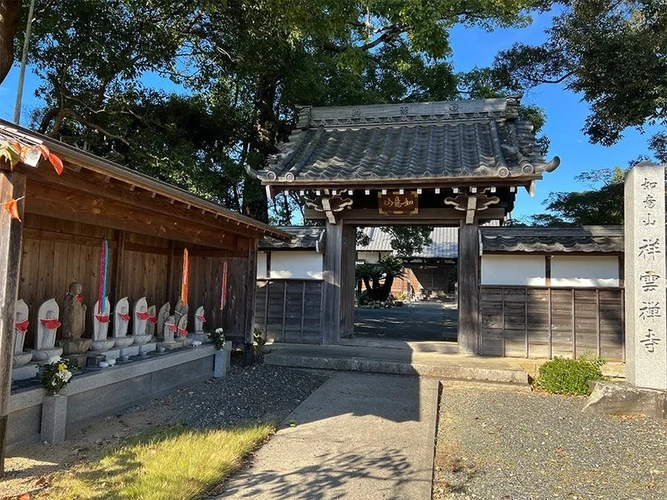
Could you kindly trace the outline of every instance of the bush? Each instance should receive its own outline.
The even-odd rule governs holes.
[[[600,367],[606,363],[602,358],[590,359],[585,356],[581,356],[578,360],[557,357],[552,360],[545,363],[540,367],[538,377],[535,383],[536,386],[542,388],[550,393],[563,394],[571,394],[588,395],[590,392],[589,385],[589,381],[604,379]]]

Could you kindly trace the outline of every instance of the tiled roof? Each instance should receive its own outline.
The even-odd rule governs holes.
[[[447,258],[454,259],[458,258],[458,227],[434,227],[431,235],[432,243],[421,252],[412,256],[414,258]],[[367,227],[362,230],[370,238],[370,242],[368,246],[357,245],[357,252],[391,252],[392,250],[390,242],[391,236],[377,227]]]
[[[281,241],[274,238],[266,237],[259,241],[259,249],[313,249],[320,252],[319,244],[325,231],[324,227],[306,226],[301,227],[297,226],[291,226],[289,227],[278,227],[276,228],[293,236],[290,241]]]
[[[518,118],[518,100],[513,98],[384,105],[318,108],[308,107],[301,108],[299,124],[280,154],[274,156],[267,169],[256,172],[265,184],[298,183],[322,185],[332,181],[406,180],[443,181],[479,180],[483,178],[521,178],[525,180],[539,179],[544,171],[553,171],[559,164],[558,156],[548,163],[538,152],[531,124]]]
[[[480,228],[482,248],[482,252],[517,252],[574,253],[620,253],[624,251],[623,228],[618,226],[586,226],[588,227],[563,229],[549,228]]]

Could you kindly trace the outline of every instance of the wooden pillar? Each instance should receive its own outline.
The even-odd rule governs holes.
[[[473,354],[478,353],[478,342],[480,330],[479,301],[479,229],[476,221],[472,224],[461,223],[459,234],[458,284],[458,342],[460,351]]]
[[[354,331],[354,301],[356,284],[355,277],[356,247],[356,226],[348,225],[344,225],[343,230],[341,274],[341,328],[340,337],[347,338],[353,335]]]
[[[257,262],[258,240],[254,239],[249,241],[250,246],[247,257],[247,273],[244,281],[246,302],[245,305],[245,319],[244,323],[245,337],[244,360],[245,364],[251,364],[253,359],[254,327],[256,300]]]
[[[0,171],[0,477],[4,477],[4,467],[7,425],[11,387],[11,371],[13,360],[13,353],[15,318],[15,306],[18,296],[23,230],[21,222],[11,218],[4,206],[9,200],[22,198],[25,194],[26,182],[25,174],[13,172]],[[19,216],[24,219],[24,200],[18,202]]]
[[[342,335],[350,335],[353,329],[354,299],[354,262],[356,258],[356,240],[355,227],[350,225],[343,225],[341,220],[336,224],[326,223],[325,247],[323,271],[322,311],[321,328],[322,332],[321,343],[325,345],[338,344]]]

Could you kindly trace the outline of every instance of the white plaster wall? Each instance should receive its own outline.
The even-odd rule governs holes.
[[[380,255],[390,255],[392,252],[371,252],[357,251],[357,261],[363,261],[367,263],[376,263],[379,261]]]
[[[271,254],[271,263],[270,278],[314,279],[322,279],[323,273],[323,255],[314,251],[273,251]]]
[[[551,263],[551,286],[582,287],[619,287],[619,262],[617,256],[553,256]]]
[[[260,251],[257,256],[257,278],[267,278],[267,253]]]
[[[545,257],[541,255],[540,256],[510,255],[483,255],[481,261],[481,285],[519,285],[546,286],[545,271]]]

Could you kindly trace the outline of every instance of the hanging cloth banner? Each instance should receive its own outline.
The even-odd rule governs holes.
[[[188,278],[189,270],[189,257],[187,248],[185,248],[183,254],[182,282],[181,287],[180,300],[183,304],[187,304],[188,296],[189,276]]]
[[[104,314],[106,307],[106,298],[107,280],[108,268],[109,252],[108,241],[104,240],[101,247],[100,264],[99,278],[98,301],[98,314]]]
[[[222,265],[221,284],[221,291],[220,310],[223,310],[227,302],[228,298],[228,264],[225,260]]]

